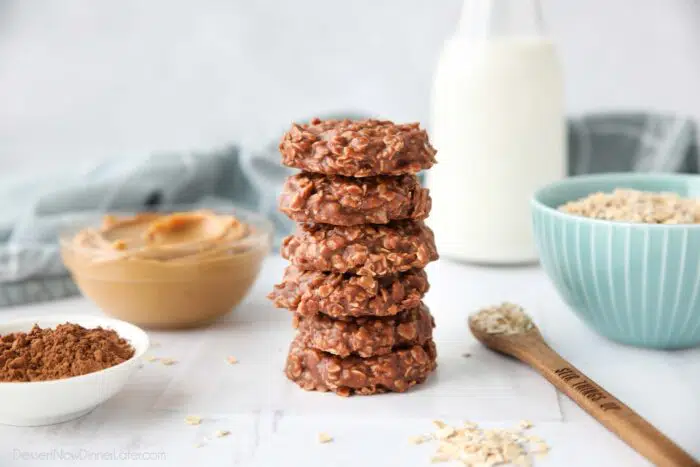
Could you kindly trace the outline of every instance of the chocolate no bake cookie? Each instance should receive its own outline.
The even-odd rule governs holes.
[[[300,268],[307,270],[342,272],[349,272],[361,275],[382,276],[417,268],[424,268],[429,262],[439,259],[432,230],[421,221],[415,222],[396,222],[386,225],[363,225],[343,227],[319,224],[301,224],[294,234],[285,238],[282,243],[281,255]]]
[[[385,224],[392,220],[409,219],[423,219],[428,216],[431,206],[431,201],[427,189],[421,187],[417,177],[413,175],[405,175],[396,177],[382,176],[361,179],[337,176],[326,176],[308,173],[302,173],[290,177],[286,180],[279,203],[280,211],[297,222],[325,223],[334,225]]]
[[[290,266],[286,269],[283,279],[268,296],[277,307],[289,309],[303,316],[311,316],[321,313],[335,318],[344,319],[363,316],[390,316],[418,306],[422,298],[429,288],[426,273],[420,269],[378,277],[301,270],[295,266]]]
[[[293,124],[291,128],[283,137],[279,147],[284,165],[312,172],[330,175],[341,175],[355,177],[364,177],[378,175],[391,175],[414,174],[421,170],[430,168],[435,162],[436,150],[430,145],[426,131],[420,128],[418,123],[402,124],[395,124],[389,121],[371,120],[354,121],[346,120],[331,120],[323,121],[315,119],[308,124]]]
[[[295,315],[293,326],[297,328],[300,342],[303,346],[319,350],[343,357],[358,355],[364,358],[389,354],[395,348],[405,348],[416,345],[421,346],[431,339],[434,322],[431,314],[425,305],[421,304],[417,307],[388,318],[366,317],[348,321],[333,319],[324,315],[303,316]]]
[[[416,345],[409,348],[396,350],[386,355],[364,358],[353,356],[343,358],[304,346],[299,336],[291,344],[285,370],[287,376],[305,390],[332,391],[342,396],[348,396],[352,394],[365,395],[387,392],[404,392],[411,387],[424,381],[437,365],[437,354],[434,342],[430,340],[423,345]]]
[[[286,179],[279,201],[279,210],[298,223],[296,232],[282,240],[281,255],[290,262],[283,279],[268,296],[276,306],[291,310],[297,334],[290,347],[285,368],[287,377],[305,390],[332,391],[342,396],[404,391],[424,381],[437,366],[437,352],[432,336],[435,321],[422,300],[429,287],[423,267],[438,258],[433,231],[422,222],[429,214],[432,202],[428,190],[421,186],[416,174],[436,163],[436,151],[429,143],[427,134],[417,123],[400,125],[380,120],[314,120],[307,124],[293,124],[279,144],[283,164],[303,171]]]

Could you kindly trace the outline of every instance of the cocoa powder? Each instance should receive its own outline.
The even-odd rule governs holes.
[[[87,329],[72,322],[59,325],[54,329],[42,329],[36,324],[29,333],[19,332],[0,336],[0,382],[26,382],[62,379],[91,373],[117,365],[133,357],[135,349],[113,330],[101,328]]]

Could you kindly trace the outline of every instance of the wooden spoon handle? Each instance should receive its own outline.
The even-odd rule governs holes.
[[[568,362],[542,341],[538,341],[526,351],[517,352],[517,357],[534,368],[557,388],[568,396],[582,408],[625,442],[657,466],[698,467],[700,464],[681,448],[630,408],[605,390]]]

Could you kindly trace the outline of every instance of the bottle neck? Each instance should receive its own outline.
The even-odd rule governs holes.
[[[464,0],[457,36],[462,37],[484,39],[518,37],[543,37],[546,33],[540,0]]]

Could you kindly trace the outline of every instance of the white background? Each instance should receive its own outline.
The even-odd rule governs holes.
[[[166,150],[206,149],[236,140],[254,148],[279,135],[292,120],[338,110],[359,110],[399,120],[427,120],[431,76],[442,41],[454,30],[462,0],[103,0],[0,0],[0,159],[3,171],[63,165],[73,160]],[[545,17],[559,45],[566,72],[569,111],[574,114],[593,111],[649,109],[700,116],[700,0],[543,0]]]

